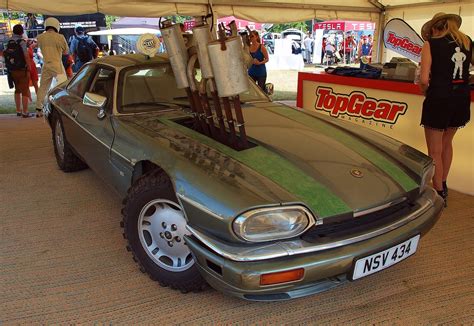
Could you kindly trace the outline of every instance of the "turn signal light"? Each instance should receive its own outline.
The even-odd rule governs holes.
[[[260,278],[260,285],[270,285],[290,282],[292,281],[296,281],[302,279],[304,275],[304,271],[303,267],[298,269],[280,272],[270,273],[266,274],[262,274]]]

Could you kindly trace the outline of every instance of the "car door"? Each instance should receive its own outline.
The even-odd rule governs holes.
[[[66,138],[69,144],[77,151],[77,146],[80,142],[82,133],[73,115],[78,105],[82,103],[84,94],[89,88],[94,76],[95,69],[95,65],[86,65],[81,69],[71,81],[66,88],[67,96],[63,97],[63,103],[60,103],[62,119]]]
[[[89,93],[102,96],[106,98],[105,105],[101,108],[86,104],[85,105],[83,100],[86,95],[86,91],[82,96],[82,100],[75,104],[73,109],[71,115],[77,125],[77,133],[74,138],[74,147],[78,153],[97,174],[108,183],[113,183],[116,170],[111,167],[110,158],[111,147],[114,139],[114,130],[111,123],[114,98],[115,78],[116,74],[114,69],[110,67],[97,65],[94,70],[93,77],[89,87],[85,90]],[[105,112],[105,116],[103,113],[102,108]]]

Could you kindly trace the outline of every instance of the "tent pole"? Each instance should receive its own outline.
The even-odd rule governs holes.
[[[378,22],[377,37],[377,51],[376,55],[377,59],[377,62],[383,63],[386,59],[386,50],[384,46],[383,39],[383,32],[382,30],[385,25],[386,17],[386,11],[384,10],[379,13],[378,18]]]

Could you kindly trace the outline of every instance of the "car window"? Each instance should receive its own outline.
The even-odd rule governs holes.
[[[92,65],[88,65],[81,69],[68,86],[67,88],[70,93],[79,97],[82,98],[87,90],[89,86],[93,76],[94,68]]]
[[[89,91],[96,94],[103,96],[107,98],[106,107],[107,111],[111,112],[112,108],[114,93],[115,71],[110,68],[100,68],[95,75],[93,82]]]
[[[170,64],[166,63],[161,63],[156,65],[128,68],[121,72],[120,76],[118,92],[118,110],[122,113],[129,113],[168,110],[176,105],[181,106],[190,106],[189,101],[185,89],[178,89],[174,75]],[[239,95],[242,102],[254,102],[269,101],[260,89],[249,78],[249,90]],[[200,70],[196,69],[196,77],[199,82],[200,78]],[[211,94],[208,94],[211,101],[212,101]]]
[[[177,88],[175,78],[170,64],[158,64],[156,65],[130,68],[121,73],[119,85],[120,85],[119,112],[126,113],[167,110],[176,105],[181,105],[188,106],[189,102],[185,90]]]

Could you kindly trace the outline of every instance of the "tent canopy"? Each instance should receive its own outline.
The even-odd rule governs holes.
[[[199,16],[208,14],[209,3],[212,4],[213,12],[217,17],[232,16],[253,22],[280,23],[309,20],[316,17],[323,20],[336,19],[343,19],[377,21],[380,9],[367,0],[353,0],[349,2],[341,0],[241,0],[237,2],[233,0],[114,0],[34,0],[0,0],[0,7],[5,9],[53,15],[73,15],[99,12],[110,15],[120,16],[149,17],[157,17],[173,15]]]
[[[117,28],[95,31],[89,32],[86,34],[94,36],[111,35],[141,35],[147,33],[155,34],[160,36],[161,34],[160,30],[159,29],[138,27],[133,27],[129,28]]]
[[[112,23],[112,28],[116,29],[117,28],[148,28],[159,29],[159,19],[161,18],[139,17],[123,17]]]
[[[353,0],[349,1],[343,0],[241,0],[237,2],[233,0],[81,0],[0,0],[0,9],[55,15],[74,15],[100,12],[105,14],[118,16],[151,17],[157,17],[174,15],[199,16],[207,14],[210,2],[216,17],[232,16],[249,21],[271,23],[282,23],[309,20],[315,18],[323,20],[357,20],[379,22],[379,13],[386,11],[419,8],[426,11],[426,6],[448,6],[452,5],[460,7],[472,5],[472,0]],[[464,9],[462,13],[470,13]],[[431,15],[435,12],[428,10]]]

